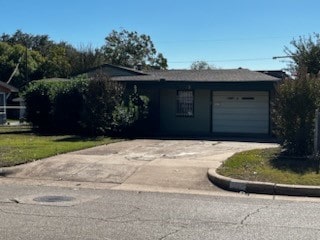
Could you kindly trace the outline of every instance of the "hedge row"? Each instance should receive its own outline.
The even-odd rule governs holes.
[[[26,102],[26,120],[32,123],[35,128],[42,132],[57,133],[83,134],[92,135],[101,135],[136,130],[136,126],[148,116],[148,98],[144,96],[139,95],[136,88],[131,94],[126,93],[124,86],[118,83],[113,82],[105,77],[101,76],[92,80],[82,79],[78,79],[67,81],[46,81],[46,80],[31,82],[23,94]]]

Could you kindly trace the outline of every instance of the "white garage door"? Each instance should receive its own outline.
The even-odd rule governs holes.
[[[236,91],[213,91],[213,120],[212,131],[218,133],[262,133],[267,134],[269,131],[269,96],[268,92]]]

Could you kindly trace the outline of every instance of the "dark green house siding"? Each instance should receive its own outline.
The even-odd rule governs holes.
[[[176,113],[177,109],[176,104],[176,98],[177,90],[171,89],[161,89],[160,99],[160,131],[165,134],[185,134],[189,135],[191,134],[202,135],[210,133],[210,91],[208,90],[201,89],[194,90],[194,112],[193,116],[177,116]]]
[[[153,134],[170,135],[207,136],[212,136],[212,91],[266,91],[270,93],[274,91],[274,83],[266,82],[257,82],[249,83],[245,82],[237,83],[232,82],[230,83],[201,83],[179,82],[131,82],[127,84],[127,88],[130,89],[135,85],[138,89],[139,93],[148,96],[150,100],[149,109],[149,124],[145,127],[150,129]],[[176,112],[177,110],[177,90],[192,90],[194,94],[194,112],[193,116],[177,116]],[[270,119],[270,125],[272,124]],[[273,96],[273,94],[268,95]]]

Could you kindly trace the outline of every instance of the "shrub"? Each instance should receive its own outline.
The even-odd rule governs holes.
[[[32,123],[35,128],[42,132],[71,132],[79,130],[78,123],[83,103],[83,93],[86,89],[87,81],[83,80],[63,81],[50,81],[42,80],[30,83],[23,94],[26,104],[26,120]]]
[[[142,134],[144,127],[143,121],[147,118],[148,114],[148,108],[149,98],[138,94],[137,86],[134,86],[133,93],[129,95],[128,99],[128,103],[123,102],[122,100],[121,104],[116,106],[113,112],[113,120],[112,124],[113,128],[113,131],[118,132],[123,132],[125,131],[131,134]]]
[[[107,77],[103,76],[96,76],[93,80],[89,82],[87,91],[84,95],[84,106],[82,114],[81,122],[82,126],[87,134],[93,135],[97,135],[104,134],[111,131],[111,127],[113,119],[113,115],[112,114],[116,106],[120,105],[123,95],[123,86],[118,83],[110,81]]]
[[[38,127],[41,130],[45,130],[49,129],[52,124],[52,116],[51,116],[53,92],[54,92],[58,85],[55,83],[50,85],[45,82],[41,81],[37,82],[30,83],[27,89],[24,93],[24,97],[27,108],[26,109],[26,120],[32,123],[34,127]]]
[[[288,153],[302,156],[305,155],[311,154],[313,149],[313,136],[315,109],[319,106],[320,92],[320,83],[318,79],[305,77],[294,80],[286,80],[277,87],[277,92],[275,100],[273,104],[273,110],[272,115],[275,126],[274,133],[279,139],[282,146],[286,149]]]
[[[81,79],[66,81],[40,81],[32,82],[27,88],[24,94],[26,102],[27,112],[26,116],[28,121],[32,123],[34,127],[38,128],[41,132],[77,134],[82,133],[95,136],[107,134],[111,132],[122,133],[133,129],[137,129],[142,120],[145,119],[148,113],[148,98],[138,95],[136,87],[132,94],[124,95],[124,86],[116,82],[111,81],[105,76],[97,76],[91,80]]]
[[[78,133],[82,131],[81,126],[81,114],[83,107],[84,103],[84,99],[83,94],[87,91],[88,81],[82,80],[75,80],[62,84],[58,91],[56,93],[53,99],[53,107],[52,105],[53,110],[52,114],[53,122],[53,128],[56,132],[65,133]]]

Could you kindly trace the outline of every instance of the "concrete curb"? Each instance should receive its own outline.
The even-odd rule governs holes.
[[[241,180],[231,178],[223,176],[218,174],[215,169],[208,169],[208,177],[211,182],[216,185],[226,190],[237,192],[255,193],[275,195],[299,196],[316,197],[320,197],[320,187],[316,186],[294,185],[283,184],[279,184],[267,182],[261,182]]]

